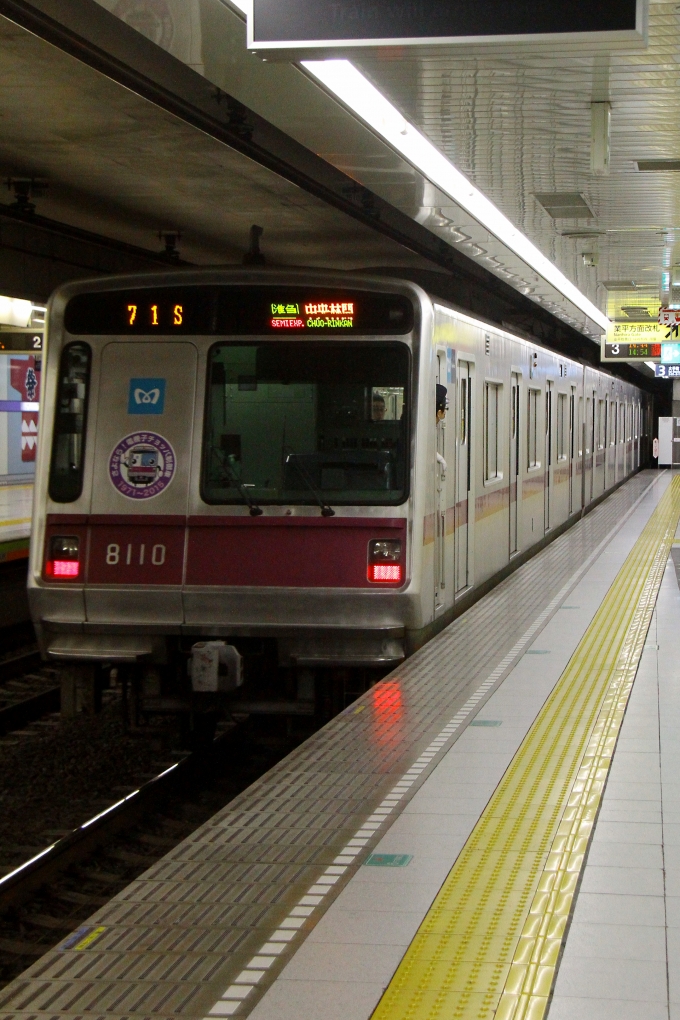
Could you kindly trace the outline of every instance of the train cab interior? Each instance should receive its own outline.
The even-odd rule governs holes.
[[[202,497],[209,503],[241,503],[245,492],[252,502],[268,504],[315,504],[321,499],[336,504],[393,505],[402,503],[407,495],[408,406],[410,351],[402,342],[317,344],[295,342],[218,344],[210,351],[209,390]]]

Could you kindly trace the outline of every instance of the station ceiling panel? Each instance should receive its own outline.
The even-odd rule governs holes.
[[[631,292],[642,288],[647,302],[678,261],[675,224],[680,140],[672,111],[678,89],[675,54],[680,45],[680,15],[673,4],[649,3],[649,46],[606,51],[572,42],[558,48],[499,45],[433,48],[381,47],[349,53],[355,68],[478,189],[584,297],[580,304],[481,221],[331,94],[299,64],[268,62],[247,51],[243,0],[96,0],[97,4],[340,171],[441,240],[569,324],[594,337],[599,330],[587,307],[609,312],[611,284],[624,281]],[[182,256],[194,262],[240,261],[252,222],[265,226],[264,248],[272,261],[336,266],[425,265],[424,259],[346,217],[301,189],[120,87],[6,21],[0,31],[9,133],[0,141],[0,170],[40,174],[52,182],[39,211],[91,229],[108,229],[120,239],[143,245],[159,230],[173,228],[182,232]],[[602,123],[611,124],[611,155],[606,173],[593,160],[594,107],[609,111]],[[49,6],[48,0],[31,0],[35,7]],[[36,99],[41,90],[50,98],[43,104]]]
[[[199,264],[239,263],[248,246],[250,226],[255,223],[264,227],[263,247],[271,263],[349,268],[385,264],[430,267],[430,263],[339,211],[303,189],[169,113],[8,20],[0,17],[0,173],[4,178],[23,177],[42,178],[49,183],[36,205],[40,215],[148,249],[162,249],[161,231],[178,230],[182,259]]]

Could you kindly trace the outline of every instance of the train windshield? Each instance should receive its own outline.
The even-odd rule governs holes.
[[[407,496],[410,351],[403,342],[330,343],[268,341],[259,343],[222,343],[210,351],[202,487],[204,501],[217,504],[353,504],[390,505],[402,503]]]

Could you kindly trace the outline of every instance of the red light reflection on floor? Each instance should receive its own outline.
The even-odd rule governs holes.
[[[404,713],[404,708],[401,684],[398,679],[382,681],[372,689],[372,717],[374,742],[380,747],[384,749],[396,750],[401,748]]]

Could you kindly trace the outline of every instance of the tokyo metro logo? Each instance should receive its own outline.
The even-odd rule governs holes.
[[[152,414],[159,415],[164,413],[165,390],[166,382],[165,378],[132,378],[129,383],[128,414]]]

